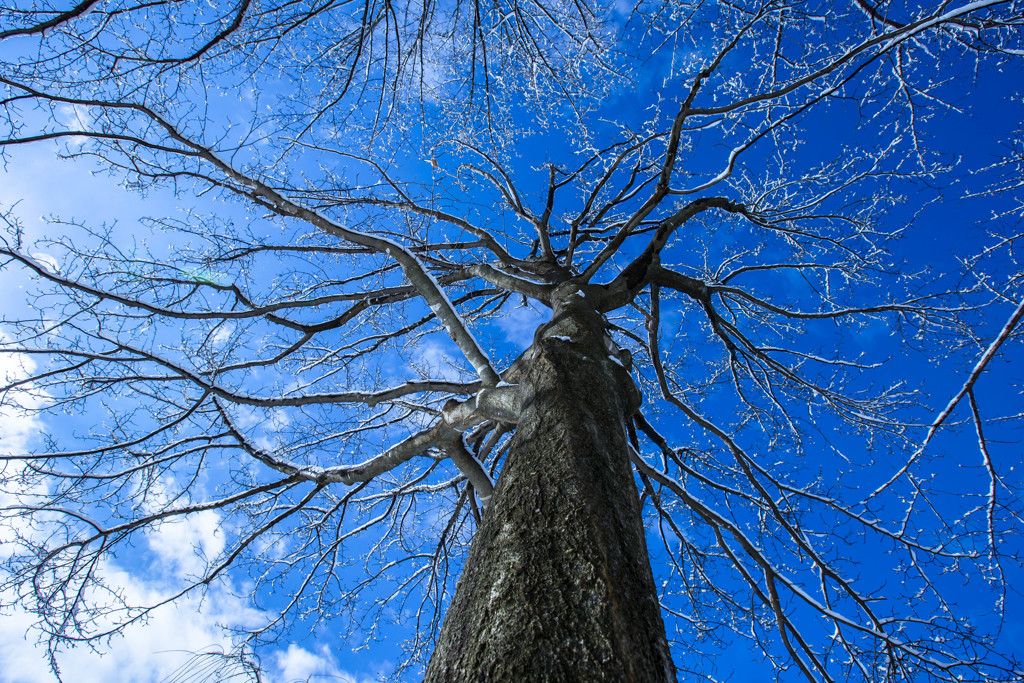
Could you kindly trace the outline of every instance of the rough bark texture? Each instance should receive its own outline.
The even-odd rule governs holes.
[[[639,395],[603,329],[603,321],[584,296],[569,290],[556,302],[555,317],[524,356],[519,374],[522,411],[506,464],[471,549],[425,679],[429,683],[500,681],[674,681],[675,677],[647,553],[637,493],[628,457],[624,419],[638,408]]]

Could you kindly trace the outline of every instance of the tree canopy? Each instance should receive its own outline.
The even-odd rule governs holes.
[[[937,3],[659,0],[606,4],[561,0],[176,3],[85,0],[76,6],[26,0],[0,7],[0,153],[12,178],[27,148],[106,175],[156,208],[128,224],[103,199],[38,225],[3,196],[0,272],[25,295],[1,308],[0,353],[20,368],[0,380],[4,410],[38,414],[46,440],[2,452],[3,602],[32,610],[57,671],[62,648],[105,640],[184,596],[224,589],[250,596],[256,617],[235,629],[234,667],[278,641],[321,630],[403,642],[396,677],[421,675],[518,421],[516,362],[570,288],[604,318],[612,361],[629,371],[643,398],[628,425],[633,481],[641,496],[652,565],[676,667],[687,680],[727,678],[754,649],[764,678],[783,680],[1019,680],[1021,525],[1019,323],[1024,311],[1018,240],[1022,233],[1024,5],[1015,0]],[[163,593],[139,597],[122,590],[111,564],[130,560],[145,572],[159,530],[189,522],[213,529]]]

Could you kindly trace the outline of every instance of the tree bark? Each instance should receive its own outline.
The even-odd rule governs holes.
[[[639,407],[639,394],[590,301],[570,287],[557,298],[554,317],[520,361],[519,382],[522,410],[508,459],[475,538],[426,675],[426,683],[565,681],[675,681],[675,677],[648,557],[638,495],[629,460],[625,421]]]

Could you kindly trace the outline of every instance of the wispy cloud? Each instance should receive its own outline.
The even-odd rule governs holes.
[[[20,390],[0,394],[0,453],[5,454],[24,453],[38,440],[42,430],[42,423],[35,413],[27,412],[24,408],[37,408],[45,399],[27,386]],[[36,364],[31,358],[23,354],[7,353],[0,353],[0,386],[5,386],[10,383],[28,376],[35,370]]]
[[[496,323],[508,342],[523,351],[533,343],[533,337],[537,327],[550,317],[550,312],[539,305],[532,303],[521,304],[513,308],[503,310],[503,316],[496,318]]]
[[[132,681],[138,683],[158,683],[191,658],[193,653],[215,646],[230,650],[231,642],[220,626],[236,626],[254,623],[260,616],[243,601],[222,590],[213,589],[203,601],[198,596],[186,598],[156,611],[148,621],[131,626],[124,633],[98,645],[96,650],[82,647],[59,653],[57,660],[64,680],[69,683],[103,683],[111,681]],[[5,664],[0,670],[0,683],[53,683],[55,678],[46,659],[46,649],[34,627],[35,617],[24,609],[16,608],[7,612],[0,621],[0,658]],[[105,578],[132,599],[150,600],[162,597],[162,591],[152,583],[115,565],[108,565],[103,571]],[[11,595],[2,597],[6,603]]]
[[[208,558],[214,558],[224,547],[224,537],[220,528],[221,518],[215,512],[207,510],[190,515],[184,519],[162,524],[153,532],[147,535],[148,547],[163,561],[163,565],[179,576],[195,576],[205,569]]]
[[[96,644],[95,649],[81,647],[60,652],[57,661],[65,683],[108,683],[112,681],[131,681],[135,683],[165,683],[194,663],[196,653],[214,650],[229,652],[235,647],[224,629],[253,627],[266,622],[266,615],[252,607],[247,598],[236,594],[226,584],[214,584],[204,596],[188,596],[154,611],[148,620],[132,625],[120,635]],[[0,683],[53,683],[57,679],[49,668],[46,649],[35,626],[35,617],[22,607],[15,607],[0,614]],[[262,654],[260,678],[266,683],[294,683],[298,681],[331,681],[335,683],[363,683],[372,679],[355,675],[343,669],[328,645],[324,644],[314,651],[290,643],[285,649]],[[111,585],[118,586],[129,601],[156,602],[168,595],[169,586],[156,568],[160,560],[147,571],[130,571],[114,563],[107,563],[101,570],[104,579]],[[204,544],[218,537],[207,528],[205,521],[199,525],[162,532],[158,553],[161,559],[178,568],[187,567],[194,543]],[[3,603],[17,602],[16,595],[0,594]],[[178,546],[170,544],[176,534],[184,539]]]
[[[204,595],[193,594],[153,611],[149,619],[126,628],[122,634],[89,646],[59,652],[56,659],[65,683],[108,683],[113,680],[137,683],[163,683],[190,663],[196,653],[212,650],[231,651],[234,644],[225,629],[254,627],[266,622],[267,615],[254,608],[246,595],[236,594],[229,582],[214,583]],[[182,521],[163,524],[146,536],[150,561],[132,557],[132,564],[108,561],[97,570],[107,585],[116,586],[130,604],[155,604],[167,598],[182,577],[203,570],[205,559],[216,556],[224,547],[221,518],[209,510]],[[9,606],[0,613],[0,683],[52,683],[57,680],[50,667],[42,632],[36,627],[37,617],[25,608],[25,602],[11,587],[0,593],[0,604]],[[316,653],[293,644],[282,650],[265,654],[261,674],[264,683],[291,683],[295,681],[327,681],[361,683],[365,680],[344,671],[326,644]],[[36,414],[24,410],[41,406],[47,398],[28,386],[16,392],[8,391],[0,402],[0,454],[24,453],[39,443],[45,424]],[[0,385],[28,376],[37,369],[34,360],[22,354],[0,353]],[[10,534],[31,535],[45,532],[14,519],[0,529],[0,559],[6,559],[13,550]],[[0,506],[15,503],[27,492],[0,491]],[[3,479],[11,484],[18,473],[16,461],[0,469]]]
[[[295,681],[311,681],[328,680],[334,683],[361,683],[370,681],[370,678],[357,678],[351,674],[341,669],[334,655],[326,645],[320,647],[314,652],[292,644],[285,650],[278,652],[275,659],[277,682],[282,683],[291,683]]]
[[[442,380],[461,381],[471,378],[465,363],[459,364],[459,354],[454,345],[449,342],[427,337],[422,339],[416,347],[412,365],[417,368],[423,376]]]

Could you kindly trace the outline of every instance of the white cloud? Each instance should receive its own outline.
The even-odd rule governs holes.
[[[285,651],[277,653],[275,664],[277,668],[276,683],[312,682],[319,680],[328,680],[338,683],[357,683],[357,679],[350,674],[340,669],[332,652],[325,646],[321,646],[316,654],[292,643]]]
[[[253,627],[265,623],[266,615],[253,608],[246,597],[235,595],[224,584],[214,584],[204,597],[193,595],[155,610],[147,621],[131,625],[120,635],[98,644],[96,650],[85,647],[59,652],[57,659],[64,683],[108,683],[112,681],[130,681],[134,683],[168,683],[173,680],[201,681],[201,671],[211,672],[218,661],[196,661],[196,653],[216,651],[229,653],[234,645],[223,629]],[[49,667],[45,646],[40,643],[32,615],[20,607],[0,613],[0,683],[54,683],[56,679]],[[286,649],[263,654],[261,676],[264,683],[283,683],[329,681],[336,683],[366,683],[374,679],[356,676],[341,668],[334,653],[325,644],[314,652],[291,643]],[[155,603],[167,596],[168,587],[158,578],[160,572],[130,572],[114,564],[107,564],[101,571],[109,583],[120,588],[129,601]],[[240,670],[224,659],[222,672]],[[11,595],[2,595],[0,601],[10,602]],[[242,683],[246,678],[224,678]],[[187,670],[191,677],[181,678]]]
[[[550,316],[550,312],[537,305],[531,303],[503,311],[503,315],[495,320],[497,324],[503,333],[507,341],[523,351],[532,344],[535,330]]]
[[[265,622],[268,616],[252,607],[250,595],[234,595],[229,585],[214,583],[204,597],[192,595],[154,611],[148,621],[130,626],[121,635],[96,644],[96,650],[84,647],[62,652],[56,658],[67,683],[108,683],[112,681],[161,682],[193,658],[194,653],[218,649],[230,652],[232,643],[223,628],[256,626]],[[140,214],[171,215],[176,209],[170,193],[155,193],[145,197],[125,191],[109,175],[89,173],[97,168],[86,163],[70,164],[57,160],[46,146],[10,149],[5,170],[0,168],[0,211],[13,206],[26,231],[24,243],[30,244],[43,235],[61,232],[36,217],[47,215],[80,216],[85,208],[96,207],[96,197],[104,198],[103,219],[133,225]],[[99,570],[109,585],[118,587],[130,603],[156,602],[170,594],[173,580],[223,549],[224,540],[219,517],[212,512],[184,522],[165,524],[150,534],[138,548],[140,556],[150,550],[156,559],[151,565],[134,557],[130,570],[126,554],[120,560],[107,563]],[[0,593],[0,604],[15,605],[0,611],[0,683],[53,683],[44,645],[39,644],[39,631],[33,628],[36,620],[16,594]],[[21,453],[40,445],[44,429],[52,426],[16,406],[39,407],[47,396],[22,392],[0,396],[0,454]],[[281,683],[286,675],[307,673],[314,680],[356,681],[329,652],[310,652],[292,645],[280,656],[274,651],[262,653],[265,683]],[[8,377],[23,377],[36,369],[31,357],[0,352],[0,384]],[[89,109],[68,107],[60,113],[65,125],[90,131],[96,124]],[[0,271],[0,282],[10,291],[20,271]],[[14,549],[0,535],[0,562]],[[283,412],[272,420],[275,430],[287,426],[287,417]],[[33,534],[31,527],[20,524],[3,532]],[[18,464],[11,463],[3,473],[6,478],[18,474]],[[52,256],[36,253],[49,268],[56,264]],[[13,494],[0,493],[0,505],[12,501]],[[9,301],[0,307],[0,313],[13,304]],[[142,226],[142,236],[154,240]]]
[[[92,108],[81,104],[64,104],[59,107],[57,113],[57,120],[69,131],[93,132],[96,130],[95,119]],[[76,149],[83,147],[88,141],[88,137],[76,135],[68,138],[69,145]]]
[[[37,414],[24,410],[40,407],[46,398],[29,386],[24,386],[0,394],[0,455],[15,455],[27,452],[40,441],[43,425]],[[36,367],[36,362],[28,355],[11,353],[0,353],[0,386],[6,386],[10,383],[31,375]],[[0,526],[0,560],[8,558],[14,550],[10,541],[18,534],[28,533],[29,527],[28,522],[20,519],[10,519]],[[1,461],[0,466],[0,482],[14,482],[20,487],[18,479],[25,465],[20,461]],[[17,497],[4,486],[0,490],[0,506],[5,506],[17,501]],[[0,343],[7,341],[0,335]]]
[[[66,127],[89,132],[94,131],[95,119],[92,108],[86,105],[78,104],[63,104],[58,108],[57,115],[58,120]]]
[[[155,611],[149,621],[130,626],[123,635],[99,645],[99,652],[85,647],[61,653],[57,659],[65,682],[96,683],[114,681],[159,682],[198,652],[213,646],[228,651],[232,645],[220,626],[256,625],[262,619],[260,614],[222,585],[212,587],[204,600],[197,594]],[[0,595],[0,604],[15,605],[0,612],[0,683],[51,683],[56,679],[50,670],[45,646],[39,643],[40,632],[34,628],[35,617],[26,610],[17,594],[9,589]],[[183,522],[165,524],[146,538],[161,567],[168,567],[178,574],[196,569],[202,561],[195,549],[210,556],[224,548],[218,515],[209,511]],[[42,406],[47,397],[27,386],[4,394],[0,403],[0,454],[22,454],[38,444],[44,425],[38,416],[23,409]],[[153,570],[144,576],[135,575],[110,562],[99,569],[106,581],[120,589],[129,602],[151,604],[167,597],[170,587],[162,582],[168,574]],[[37,369],[34,359],[23,354],[0,353],[0,385],[29,376]],[[15,547],[11,534],[46,533],[19,519],[9,519],[0,530],[0,560],[7,559]],[[15,484],[23,463],[13,461],[1,466],[4,479]],[[0,506],[17,502],[26,492],[0,492]]]
[[[214,557],[224,549],[224,537],[220,528],[220,516],[211,509],[189,515],[185,518],[163,523],[147,535],[148,545],[164,563],[165,568],[169,569],[179,577],[199,575],[205,568],[208,560]]]
[[[227,323],[218,326],[218,327],[210,339],[211,346],[218,349],[223,348],[231,339],[235,332],[235,324]]]
[[[63,679],[68,683],[107,683],[111,681],[131,681],[135,683],[156,683],[163,680],[192,657],[192,653],[218,647],[227,651],[232,645],[221,629],[222,624],[239,626],[258,622],[259,614],[240,599],[230,595],[224,590],[212,589],[205,600],[190,597],[155,611],[149,621],[131,626],[123,634],[99,645],[97,651],[82,647],[60,653],[57,658]],[[17,607],[0,618],[0,683],[52,683],[55,679],[47,663],[45,646],[37,642],[39,632],[33,630],[34,616]],[[108,566],[103,573],[112,584],[119,586],[131,600],[158,600],[162,594],[154,585],[115,566]]]
[[[38,440],[42,430],[42,423],[35,414],[26,412],[20,408],[37,408],[43,403],[44,397],[33,391],[29,386],[0,395],[0,454],[24,453]],[[5,386],[9,383],[30,376],[36,368],[36,362],[28,355],[11,353],[0,353],[0,386]],[[0,342],[6,341],[0,336]]]
[[[121,635],[98,645],[98,650],[82,647],[60,653],[57,658],[64,682],[95,683],[130,680],[134,683],[158,683],[189,659],[192,653],[214,646],[227,651],[232,645],[225,635],[221,625],[240,626],[258,624],[262,616],[242,599],[234,596],[223,586],[213,586],[204,600],[197,594],[155,611],[149,620],[131,626]],[[0,683],[52,683],[56,680],[49,666],[46,647],[40,642],[40,633],[35,627],[35,617],[23,607],[24,603],[12,589],[0,594],[0,604],[15,605],[0,612]],[[216,553],[223,545],[216,514],[208,513],[182,523],[166,524],[148,538],[150,547],[157,554],[158,566],[168,566],[180,573],[194,568],[200,561],[192,547],[197,547],[209,553]],[[156,570],[137,576],[111,562],[98,569],[108,584],[117,587],[128,601],[137,604],[152,604],[165,598],[171,588],[159,578],[166,575]],[[0,406],[0,453],[23,452],[37,440],[42,422],[6,403]],[[0,535],[0,546],[8,551],[0,554],[2,560],[14,550],[14,544],[4,542],[9,534],[31,535],[45,531],[14,519],[6,522]],[[23,375],[33,369],[32,359],[18,358],[10,354],[0,354],[0,376]],[[0,505],[15,502],[21,497],[11,493],[0,493]],[[14,476],[19,463],[10,463],[4,470],[5,479]],[[21,402],[40,401],[40,397],[29,397]]]
[[[456,350],[452,344],[427,337],[421,339],[417,346],[413,364],[425,377],[450,381],[465,381],[469,376],[468,371],[464,370],[457,362],[458,356],[451,352]]]
[[[207,599],[190,598],[158,610],[147,623],[134,625],[95,651],[83,647],[60,653],[57,658],[63,680],[67,683],[109,683],[113,681],[130,681],[134,683],[167,683],[188,669],[193,677],[185,679],[198,682],[207,679],[197,678],[200,663],[195,660],[196,653],[216,651],[230,652],[233,644],[224,634],[221,625],[238,626],[257,623],[261,616],[242,601],[221,591],[212,591]],[[34,618],[22,609],[2,614],[0,629],[0,683],[55,683],[56,679],[48,665],[45,646],[37,642],[32,627]],[[266,683],[326,682],[337,683],[369,683],[373,678],[354,675],[340,667],[336,657],[325,644],[314,652],[291,643],[286,649],[261,657],[261,678]],[[148,589],[144,580],[114,570],[111,579],[118,579],[129,593],[145,593]],[[238,670],[225,661],[225,669]],[[215,662],[205,662],[206,666],[213,668]],[[240,677],[229,680],[245,681]]]

